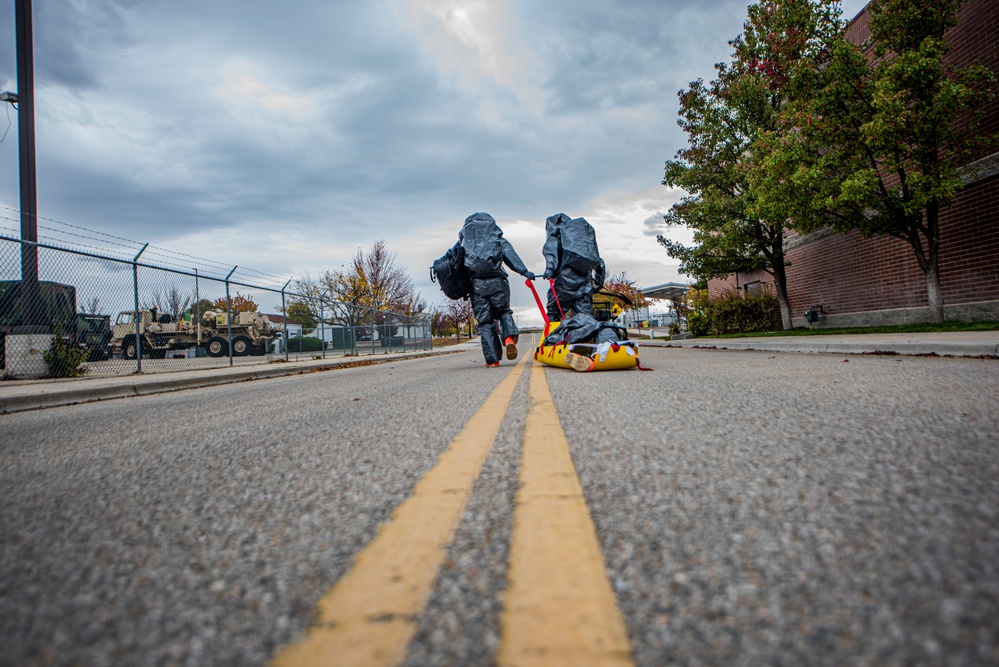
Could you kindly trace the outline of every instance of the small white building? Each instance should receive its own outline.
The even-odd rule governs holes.
[[[278,324],[282,325],[287,333],[287,337],[299,337],[303,335],[303,329],[302,325],[291,321],[287,321],[285,317],[279,314],[273,314],[263,313],[269,320],[273,324]],[[280,342],[275,346],[279,350]]]

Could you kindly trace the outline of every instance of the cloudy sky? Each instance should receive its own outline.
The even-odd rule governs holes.
[[[686,141],[676,124],[678,91],[697,77],[712,78],[714,62],[730,59],[728,41],[741,32],[747,0],[227,0],[34,0],[38,211],[44,228],[64,223],[282,277],[316,274],[345,264],[356,251],[384,239],[428,302],[444,300],[426,269],[454,240],[464,218],[474,211],[491,212],[530,268],[542,272],[543,220],[556,212],[586,217],[593,225],[610,273],[625,272],[642,287],[684,279],[656,241],[662,214],[680,195],[661,186],[663,165]],[[17,113],[6,103],[0,116],[0,233],[17,235],[18,184]],[[5,0],[0,25],[0,89],[16,91],[14,1]],[[522,322],[537,313],[526,287],[514,280],[513,303]],[[844,0],[844,15],[854,16],[866,2]],[[689,240],[683,230],[667,234]]]

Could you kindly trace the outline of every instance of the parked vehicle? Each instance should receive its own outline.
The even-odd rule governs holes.
[[[177,321],[169,313],[158,313],[156,309],[144,309],[136,316],[135,311],[122,311],[118,316],[114,325],[112,338],[114,347],[126,359],[134,359],[139,355],[147,354],[152,358],[163,358],[171,351],[200,348],[205,350],[210,357],[228,356],[231,330],[232,356],[262,355],[266,353],[268,342],[282,334],[283,326],[271,323],[267,316],[260,313],[235,312],[231,326],[225,312],[209,311],[204,313],[200,320],[187,314]],[[138,339],[136,339],[136,323],[138,319]]]
[[[76,317],[75,328],[72,334],[72,339],[77,346],[90,350],[87,361],[99,361],[111,358],[113,351],[113,341],[109,315],[77,313]]]
[[[38,281],[38,293],[39,303],[33,307],[34,312],[23,313],[22,300],[22,281],[0,281],[0,333],[15,334],[25,326],[36,325],[44,327],[48,330],[57,325],[65,332],[71,331],[75,325],[76,304],[76,290],[74,286],[47,281]]]
[[[236,312],[231,326],[232,356],[260,356],[266,354],[269,342],[283,334],[283,325],[270,322],[268,317],[258,312]],[[203,319],[208,320],[210,336],[204,345],[210,356],[228,356],[230,320],[225,312],[210,311],[205,313]]]

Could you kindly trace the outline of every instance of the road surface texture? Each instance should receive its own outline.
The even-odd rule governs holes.
[[[724,665],[999,665],[999,361],[984,359],[794,354],[648,347],[641,360],[655,370],[581,374],[527,363],[486,370],[477,351],[0,416],[0,665],[166,665],[403,664],[408,667],[493,664]]]

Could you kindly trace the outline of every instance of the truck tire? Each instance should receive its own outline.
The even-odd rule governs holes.
[[[252,343],[251,339],[245,336],[235,336],[232,342],[233,352],[233,356],[241,357],[249,355],[252,349]]]
[[[205,348],[209,356],[214,357],[228,356],[228,344],[225,338],[218,336],[214,336],[205,343]]]
[[[136,346],[136,340],[134,335],[131,335],[124,338],[122,346],[122,358],[128,360],[133,360],[142,354],[141,346],[141,342]]]

